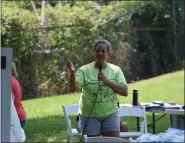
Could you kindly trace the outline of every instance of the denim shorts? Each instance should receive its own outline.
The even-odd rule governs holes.
[[[120,120],[119,113],[117,112],[114,113],[106,117],[91,117],[89,118],[85,116],[80,115],[81,125],[82,133],[86,134],[87,135],[99,135],[103,132],[110,131],[120,131]],[[84,129],[85,127],[85,131]]]

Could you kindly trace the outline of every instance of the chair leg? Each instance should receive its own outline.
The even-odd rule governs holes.
[[[70,136],[70,139],[71,143],[74,143],[73,136]]]
[[[133,139],[131,138],[128,139],[130,140],[128,141],[133,142]]]
[[[70,141],[70,138],[68,134],[67,135],[67,143],[71,142]]]
[[[67,135],[67,143],[73,143],[74,142],[73,137],[74,136],[70,136],[68,133]]]

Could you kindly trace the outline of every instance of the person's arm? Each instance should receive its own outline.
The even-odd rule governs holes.
[[[17,91],[16,80],[14,76],[12,74],[11,85],[11,91],[13,95],[14,96],[16,95]],[[14,97],[14,98],[15,98],[16,97]]]
[[[69,88],[70,92],[75,92],[79,89],[78,88],[76,81],[75,72],[70,72],[70,77],[69,84]]]
[[[75,70],[73,63],[69,60],[67,60],[67,68],[69,69],[70,75],[69,84],[69,88],[70,92],[76,92],[78,89],[77,82],[76,84]]]
[[[128,86],[127,85],[123,85],[117,84],[109,80],[104,84],[110,87],[110,89],[111,87],[113,91],[122,96],[127,96],[128,94]]]
[[[122,96],[127,96],[128,94],[128,87],[127,85],[123,74],[119,75],[121,74],[118,75],[118,79],[122,79],[122,82],[120,82],[121,83],[123,82],[124,83],[125,81],[125,84],[118,84],[119,82],[117,83],[115,83],[111,81],[106,77],[104,75],[101,71],[98,75],[98,79],[103,81],[104,85],[106,85],[112,89],[113,91]]]

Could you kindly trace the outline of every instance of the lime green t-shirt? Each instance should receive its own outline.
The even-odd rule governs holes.
[[[118,103],[118,99],[117,95],[110,87],[103,85],[103,82],[98,80],[98,74],[99,70],[95,66],[95,62],[91,63],[83,66],[78,69],[76,73],[76,80],[79,88],[82,90],[80,100],[80,107],[79,111],[81,115],[85,116],[89,116],[91,111],[92,108],[92,110],[91,117],[104,117],[114,113],[119,110],[117,103]],[[125,85],[127,85],[124,75],[122,71],[118,66],[108,63],[107,62],[106,67],[107,68],[102,69],[103,74],[110,80],[115,83]],[[96,102],[93,108],[93,110],[92,107],[95,101],[97,101]],[[97,95],[97,100],[96,98]]]

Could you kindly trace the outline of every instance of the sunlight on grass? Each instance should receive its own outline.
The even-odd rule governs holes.
[[[151,102],[155,100],[162,100],[165,102],[169,102],[184,103],[184,72],[182,71],[178,72],[176,72],[174,73],[168,74],[147,80],[140,81],[133,84],[129,84],[129,96],[125,98],[126,97],[119,97],[121,103],[132,103],[132,91],[133,89],[137,89],[139,93],[139,102]]]
[[[26,142],[62,142],[66,141],[66,126],[65,121],[63,116],[62,105],[78,104],[80,96],[80,93],[71,94],[56,96],[47,97],[43,98],[30,100],[25,100],[22,105],[24,106],[27,114],[27,122],[25,127],[25,131],[27,139]],[[139,93],[139,102],[151,102],[155,100],[161,100],[165,102],[169,102],[184,103],[184,71],[179,71],[154,78],[133,83],[128,85],[129,87],[129,95],[126,97],[119,96],[120,103],[132,103],[132,89],[138,89]],[[156,131],[157,133],[165,131],[170,125],[169,116],[165,116],[162,120],[159,120],[156,125]],[[129,129],[134,130],[136,127],[136,119],[132,119],[124,119],[127,123],[129,125]],[[147,122],[151,124],[152,118],[150,113],[147,113]],[[72,124],[74,124],[75,116],[72,116],[73,121]],[[151,128],[148,128],[149,132],[152,132]],[[157,114],[158,117],[161,114]],[[76,137],[75,140],[79,140]]]

